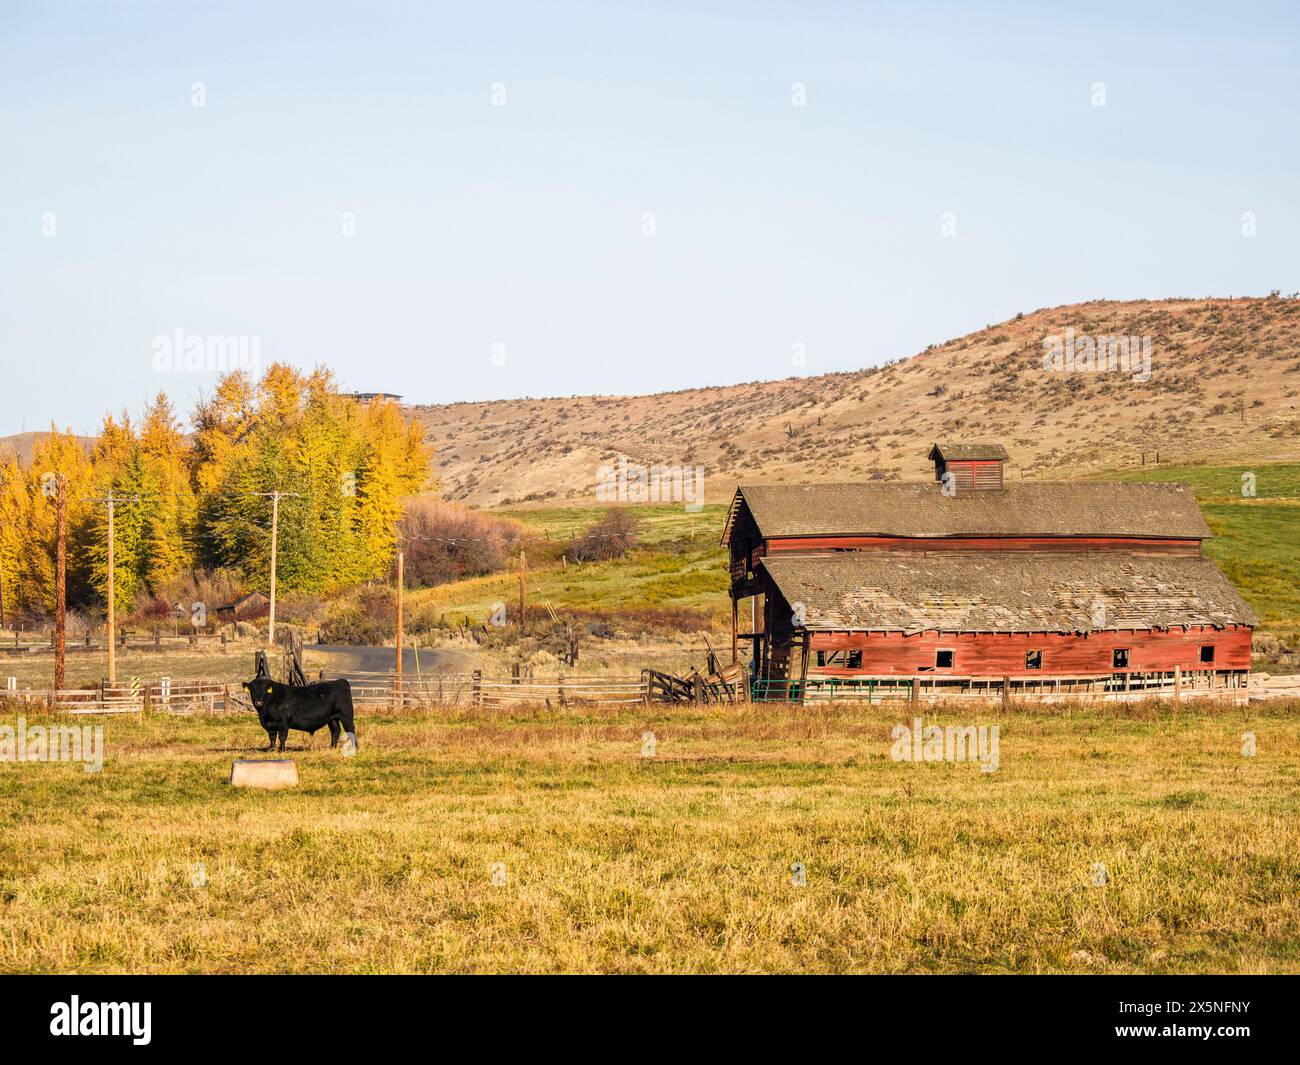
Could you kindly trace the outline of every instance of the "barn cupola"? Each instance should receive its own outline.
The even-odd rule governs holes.
[[[933,445],[928,457],[935,465],[935,479],[940,483],[946,495],[966,494],[974,491],[1001,490],[1003,486],[1003,469],[1009,455],[1000,443],[976,443],[938,442]]]

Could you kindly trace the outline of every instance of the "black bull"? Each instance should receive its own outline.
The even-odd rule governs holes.
[[[331,747],[337,746],[341,731],[355,735],[352,699],[349,682],[343,679],[293,687],[261,677],[244,683],[262,726],[271,738],[267,750],[274,748],[278,737],[279,751],[284,751],[289,729],[313,733],[328,725],[331,736]]]

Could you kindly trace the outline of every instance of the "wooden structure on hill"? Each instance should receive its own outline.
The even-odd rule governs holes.
[[[733,603],[733,659],[741,639],[751,641],[756,697],[806,698],[825,688],[916,677],[933,689],[986,689],[992,679],[1026,690],[1115,691],[1194,688],[1245,689],[1255,615],[1201,549],[1211,534],[1190,491],[1182,484],[1006,482],[1002,471],[1008,455],[1002,445],[940,442],[931,449],[936,484],[886,483],[738,487],[727,516],[722,542],[730,549],[730,592]],[[750,599],[750,632],[739,633],[742,599]]]

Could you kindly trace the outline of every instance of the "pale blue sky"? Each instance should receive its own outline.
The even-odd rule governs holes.
[[[153,368],[152,338],[171,333],[260,336],[263,359],[330,365],[349,388],[397,391],[418,402],[584,393],[640,392],[790,376],[792,344],[806,345],[808,374],[867,366],[1035,308],[1095,298],[1244,295],[1300,290],[1300,8],[1297,4],[1046,4],[624,3],[0,3],[0,434],[58,423],[91,432],[106,410],[136,410],[162,386],[184,410],[213,382],[210,374],[159,375]],[[1240,235],[1244,211],[1256,213],[1257,237]],[[206,84],[207,107],[191,106],[192,83]],[[791,106],[792,83],[806,84],[806,107]],[[1106,107],[1092,107],[1093,83],[1105,82]],[[356,236],[341,236],[343,212],[355,213]],[[946,211],[956,213],[956,236],[940,235]],[[493,83],[505,84],[506,107],[493,107]],[[655,214],[655,236],[641,235],[645,211]],[[53,212],[56,236],[42,234],[45,212]]]

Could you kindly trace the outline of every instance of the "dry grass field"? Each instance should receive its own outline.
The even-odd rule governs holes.
[[[925,712],[926,722],[999,724],[1001,767],[988,774],[971,762],[918,764],[890,760],[890,727],[909,718],[906,707],[538,710],[360,717],[358,755],[345,759],[324,738],[290,737],[302,784],[289,792],[234,791],[226,782],[231,762],[264,741],[252,717],[120,717],[81,722],[104,724],[107,759],[97,775],[75,764],[0,763],[0,971],[181,972],[1300,972],[1300,704],[1205,710],[1154,705],[999,712]],[[1257,754],[1242,756],[1245,732],[1256,734]],[[654,756],[643,755],[645,731],[655,734]]]

